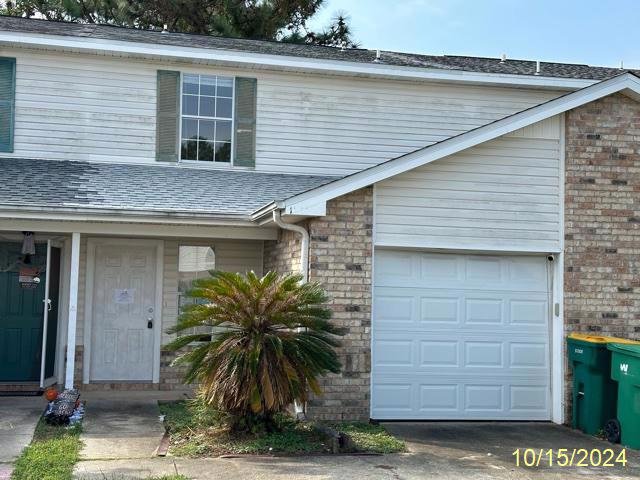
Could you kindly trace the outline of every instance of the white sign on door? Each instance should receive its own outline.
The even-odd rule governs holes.
[[[133,304],[135,295],[135,289],[114,289],[114,304]]]

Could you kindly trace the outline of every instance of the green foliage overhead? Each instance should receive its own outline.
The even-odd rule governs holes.
[[[185,382],[200,382],[200,394],[204,401],[216,409],[244,420],[257,417],[269,420],[275,413],[282,411],[294,401],[306,402],[308,389],[317,394],[322,394],[316,378],[329,372],[338,373],[341,367],[335,351],[339,343],[336,336],[345,333],[330,323],[331,311],[326,307],[327,295],[318,283],[301,284],[301,275],[280,275],[271,271],[261,278],[250,272],[245,275],[216,271],[208,278],[196,280],[188,293],[197,303],[185,306],[176,326],[167,332],[182,334],[167,346],[167,350],[179,350],[191,344],[193,348],[179,356],[175,363],[188,365]],[[216,332],[210,341],[202,343],[203,333],[194,333],[193,328],[205,327]]]
[[[166,24],[169,31],[270,40],[280,40],[289,42],[351,47],[358,46],[352,38],[347,15],[338,14],[326,28],[317,33],[307,28],[307,21],[318,12],[325,0],[7,0],[2,3],[1,13],[16,16],[43,18],[56,21],[70,21],[84,23],[107,24],[136,28],[162,30]]]

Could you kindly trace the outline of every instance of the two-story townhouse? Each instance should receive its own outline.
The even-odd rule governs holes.
[[[342,49],[0,17],[0,389],[32,389],[54,383],[86,389],[181,389],[180,372],[169,366],[172,357],[160,348],[169,338],[164,332],[176,319],[186,284],[212,268],[233,271],[301,271],[310,280],[322,282],[331,296],[335,322],[349,329],[340,351],[344,372],[323,379],[324,395],[308,403],[308,414],[325,419],[502,419],[563,421],[568,402],[562,343],[567,330],[600,331],[633,337],[637,329],[638,182],[640,111],[637,104],[640,82],[633,73],[605,68],[517,60],[418,55],[355,49]]]

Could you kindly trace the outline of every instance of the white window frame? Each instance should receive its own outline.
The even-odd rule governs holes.
[[[212,73],[202,73],[182,72],[181,70],[179,82],[180,85],[179,100],[178,151],[178,163],[182,163],[192,165],[206,166],[214,168],[230,168],[234,167],[234,162],[236,142],[235,121],[235,115],[236,93],[235,89],[236,77],[232,75],[220,75]],[[183,104],[183,95],[184,75],[189,75],[195,75],[209,77],[221,77],[230,78],[232,82],[232,105],[231,126],[231,149],[229,162],[212,162],[196,160],[182,160],[182,130],[183,118],[185,118],[228,121],[228,118],[214,117],[205,117],[182,114]]]
[[[180,243],[178,246],[178,264],[176,265],[177,269],[178,282],[177,295],[177,311],[178,315],[182,314],[180,301],[183,294],[180,289],[180,249],[183,247],[201,247],[210,248],[214,254],[214,269],[217,268],[217,264],[218,262],[216,249],[214,245],[209,243],[203,243],[193,242],[191,243]],[[180,334],[191,334],[200,333],[195,330],[202,327],[193,327]],[[202,336],[213,335],[215,327],[212,327],[211,334],[202,331]],[[189,163],[209,163],[202,161],[192,161]],[[205,341],[194,342],[197,344],[207,343]]]

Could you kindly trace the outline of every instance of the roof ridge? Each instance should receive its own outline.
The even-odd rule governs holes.
[[[228,36],[178,32],[163,33],[157,29],[139,29],[124,25],[83,23],[64,20],[52,20],[0,15],[0,30],[62,36],[73,36],[133,43],[152,43],[187,48],[212,49],[272,55],[278,55],[322,60],[343,61],[374,65],[378,50],[382,53],[382,64],[393,67],[410,67],[439,70],[464,71],[490,74],[531,76],[535,75],[552,78],[599,80],[610,78],[617,67],[596,66],[580,63],[566,63],[551,61],[540,62],[545,67],[543,72],[536,72],[533,67],[538,60],[518,59],[509,59],[505,61],[492,57],[461,55],[436,55],[425,53],[399,52],[391,50],[362,48],[341,48],[303,43],[291,43],[272,40],[232,37]]]

